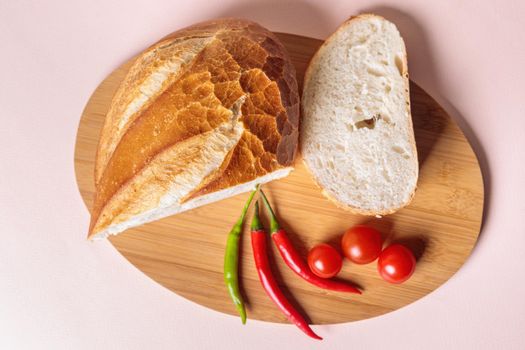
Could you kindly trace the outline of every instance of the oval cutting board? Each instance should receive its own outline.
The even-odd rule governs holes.
[[[467,259],[478,237],[483,213],[483,181],[477,158],[461,130],[440,106],[416,84],[411,83],[411,101],[416,140],[420,162],[420,174],[416,196],[410,205],[396,213],[380,219],[354,215],[339,209],[323,197],[298,158],[296,162],[296,170],[287,178],[264,186],[291,238],[305,257],[307,250],[315,244],[328,241],[337,246],[341,235],[347,227],[360,223],[367,223],[380,229],[385,235],[385,243],[402,242],[409,246],[419,258],[416,271],[412,278],[402,285],[391,285],[381,280],[376,271],[376,263],[360,266],[345,261],[340,277],[354,282],[363,288],[363,295],[359,296],[321,290],[303,281],[287,268],[273,247],[271,257],[276,275],[287,296],[316,324],[338,323],[365,319],[395,310],[419,299],[437,288],[451,277]],[[248,194],[243,194],[133,229],[109,239],[123,256],[149,277],[183,297],[215,310],[236,315],[236,311],[227,293],[223,280],[223,256],[227,234],[239,215]],[[75,151],[75,167],[78,186],[87,207],[91,207],[94,193],[93,172],[95,154],[100,130],[112,96],[129,67],[128,63],[118,68],[104,80],[92,95],[81,117]],[[260,285],[254,266],[247,224],[241,248],[241,287],[246,297],[248,318],[277,322],[288,322],[269,299]],[[297,77],[301,88],[305,68],[322,41],[289,34],[277,34],[289,51],[297,70]]]

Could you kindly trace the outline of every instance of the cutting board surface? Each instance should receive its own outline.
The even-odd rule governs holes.
[[[482,176],[476,156],[463,133],[436,101],[415,84],[411,83],[411,102],[416,141],[420,163],[420,175],[415,199],[409,206],[392,215],[381,218],[371,218],[352,214],[340,209],[324,198],[310,177],[300,159],[296,160],[296,170],[288,177],[264,186],[289,236],[304,256],[316,243],[329,242],[338,247],[343,232],[352,225],[366,223],[380,229],[384,236],[386,245],[392,242],[401,242],[411,248],[418,258],[417,269],[412,278],[402,285],[391,285],[379,278],[376,262],[366,265],[357,265],[345,261],[339,277],[350,280],[363,288],[363,294],[359,296],[321,290],[303,281],[287,268],[273,246],[270,257],[278,280],[287,295],[308,317],[314,324],[340,323],[370,318],[398,309],[423,297],[443,284],[458,270],[468,257],[477,240],[482,220],[484,193]],[[227,234],[238,217],[248,195],[247,193],[132,229],[109,239],[115,248],[131,263],[152,279],[181,296],[214,310],[236,315],[236,311],[227,293],[223,280],[223,257]],[[94,193],[94,160],[100,131],[113,94],[130,66],[129,61],[111,73],[97,88],[86,105],[79,124],[75,153],[75,167],[78,186],[87,207],[91,209]],[[255,270],[247,225],[246,224],[241,249],[241,285],[247,304],[248,318],[277,322],[288,322],[262,289]],[[288,34],[277,34],[287,48],[297,69],[297,77],[301,89],[304,72],[310,58],[321,44],[320,40]]]

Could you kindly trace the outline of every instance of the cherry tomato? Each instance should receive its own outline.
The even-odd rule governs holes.
[[[378,259],[378,271],[382,278],[391,283],[399,284],[407,280],[413,273],[415,269],[416,260],[412,252],[404,246],[399,244],[393,244],[383,250]]]
[[[312,248],[308,254],[308,264],[313,273],[320,277],[325,278],[330,278],[336,275],[341,270],[342,266],[342,258],[338,251],[335,248],[328,244],[323,243],[316,246]]]
[[[345,256],[351,261],[358,264],[366,264],[375,260],[381,252],[382,246],[382,240],[380,232],[370,227],[362,225],[358,225],[347,230],[343,236],[342,241],[342,249]]]

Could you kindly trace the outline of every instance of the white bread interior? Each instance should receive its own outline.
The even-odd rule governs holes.
[[[301,151],[304,161],[325,195],[341,207],[364,215],[382,215],[394,212],[410,202],[415,192],[418,175],[418,163],[410,111],[409,86],[405,45],[395,25],[381,17],[367,14],[352,18],[343,24],[322,46],[313,58],[306,73],[302,101],[302,115],[300,139]]]

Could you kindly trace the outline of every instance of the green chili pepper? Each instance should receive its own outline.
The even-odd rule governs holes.
[[[238,269],[239,241],[245,216],[252,200],[259,187],[257,186],[256,190],[252,191],[242,211],[241,215],[233,227],[228,235],[224,263],[224,279],[230,295],[240,315],[242,323],[246,324],[246,312],[242,296],[239,289],[238,274]]]

